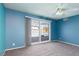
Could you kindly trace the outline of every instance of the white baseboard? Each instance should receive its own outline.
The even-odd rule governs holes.
[[[51,42],[50,40],[41,42],[31,43],[31,45],[35,45],[40,44]]]
[[[3,52],[2,53],[1,51],[0,56],[4,56],[5,55],[5,51]]]
[[[17,49],[21,48],[25,48],[25,46],[21,46],[21,47],[12,48],[8,49],[5,50],[7,51]]]
[[[20,46],[22,47],[19,47],[7,49],[5,51],[13,50],[16,49],[25,48],[25,46]],[[49,42],[51,41],[47,41],[45,42],[40,42],[43,43]],[[33,43],[32,45],[34,45]],[[40,44],[40,43],[39,42],[39,44]]]
[[[58,40],[52,40],[52,42],[56,42],[60,40]]]
[[[63,41],[59,40],[53,40],[53,42],[59,42],[71,45],[79,47],[79,45],[77,44],[75,44]],[[21,46],[23,47],[19,47],[7,49],[5,51],[17,49],[21,48],[25,48],[25,46]]]
[[[71,45],[79,47],[79,45],[77,44],[75,44],[63,41],[58,40],[59,42]]]

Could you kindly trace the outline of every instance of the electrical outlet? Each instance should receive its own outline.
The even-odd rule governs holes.
[[[15,43],[12,43],[13,46],[15,46]]]

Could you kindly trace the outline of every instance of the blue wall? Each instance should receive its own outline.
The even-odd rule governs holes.
[[[9,9],[6,9],[6,49],[13,48],[20,47],[24,46],[25,42],[25,20],[24,16],[29,16],[42,19],[50,20],[52,19],[44,16],[41,16],[32,14],[26,13],[21,12]],[[17,45],[14,46],[11,44],[15,43]],[[54,23],[53,21],[52,23]],[[55,31],[55,30],[54,29],[54,31]],[[53,33],[53,35],[54,35],[54,34]],[[53,36],[53,38],[54,38],[54,37]]]
[[[14,11],[15,10],[6,9],[6,49],[13,48],[20,47],[24,46],[25,40],[25,22],[24,24],[25,17],[24,19],[25,14],[20,12]],[[15,46],[13,46],[13,43],[15,43]]]
[[[58,40],[59,35],[58,32],[59,34],[58,28],[59,30],[59,22],[56,20],[52,20],[51,27],[51,40],[54,41]]]
[[[0,4],[0,55],[2,55],[5,50],[5,10],[3,4]]]
[[[75,15],[77,16],[73,16],[66,19],[69,19],[67,21],[63,21],[63,20],[62,18],[60,22],[59,20],[59,27],[60,25],[59,31],[60,29],[59,34],[59,36],[60,40],[71,43],[75,44],[79,44],[79,15]]]

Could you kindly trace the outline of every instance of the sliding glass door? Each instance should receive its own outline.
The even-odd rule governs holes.
[[[49,34],[50,27],[49,29],[50,23],[46,21],[36,20],[32,20],[31,23],[31,43],[37,43],[35,44],[40,43],[47,41],[49,41],[49,36],[50,32]]]

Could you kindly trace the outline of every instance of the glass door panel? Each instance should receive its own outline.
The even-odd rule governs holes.
[[[49,23],[43,22],[41,22],[40,25],[40,29],[41,41],[45,41],[49,40]]]
[[[45,42],[49,41],[49,22],[45,21],[36,20],[32,20],[31,25],[31,42],[36,44],[39,43],[44,42],[45,40]]]
[[[31,30],[31,34],[32,38],[31,36],[31,42],[34,43],[39,42],[39,21],[33,20],[32,19],[32,23],[31,27],[32,25]]]

